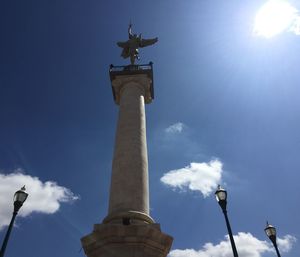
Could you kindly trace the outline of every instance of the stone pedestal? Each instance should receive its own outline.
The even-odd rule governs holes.
[[[108,216],[103,220],[103,223],[94,225],[94,230],[90,235],[86,236],[81,239],[83,248],[88,257],[166,257],[170,249],[173,238],[161,232],[160,227],[150,216],[149,209],[148,163],[146,133],[145,103],[150,103],[153,98],[152,69],[152,64],[150,70],[139,69],[139,65],[120,71],[110,73],[111,77],[114,98],[116,103],[120,106],[116,135],[112,171]]]
[[[170,249],[172,242],[172,238],[169,236],[161,232],[159,224],[147,224],[129,225],[107,224],[94,225],[94,229],[93,233],[81,239],[85,252],[88,257],[166,257]]]

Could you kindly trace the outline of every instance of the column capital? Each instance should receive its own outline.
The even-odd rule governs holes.
[[[125,75],[115,76],[115,77],[112,81],[112,87],[115,100],[115,103],[119,105],[122,92],[126,87],[137,87],[141,89],[145,100],[145,103],[151,103],[152,101],[152,95],[151,88],[152,80],[145,74],[139,74],[137,75]]]

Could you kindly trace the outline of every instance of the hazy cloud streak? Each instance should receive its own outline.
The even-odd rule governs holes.
[[[297,10],[297,15],[295,16],[292,24],[290,28],[290,31],[297,35],[300,35],[300,17],[298,12]]]
[[[181,133],[183,130],[185,125],[183,123],[179,122],[176,123],[170,126],[165,129],[165,132],[171,134]]]

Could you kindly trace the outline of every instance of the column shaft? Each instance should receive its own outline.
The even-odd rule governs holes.
[[[113,159],[109,206],[109,215],[122,212],[131,211],[142,212],[149,216],[149,200],[148,177],[148,160],[147,155],[146,132],[144,97],[145,91],[144,86],[135,81],[127,81],[122,87],[120,91],[120,105],[118,122],[116,134],[114,155]]]

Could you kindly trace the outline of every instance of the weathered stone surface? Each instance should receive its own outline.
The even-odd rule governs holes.
[[[113,86],[120,96],[120,105],[118,122],[116,134],[114,154],[112,169],[109,205],[109,217],[115,214],[133,211],[140,212],[149,215],[149,197],[148,174],[148,162],[146,136],[146,124],[144,98],[149,92],[150,84],[149,78],[145,75],[140,75],[136,76],[121,76],[112,81]]]
[[[131,225],[105,224],[96,224],[94,227],[94,231],[89,235],[81,239],[84,250],[87,256],[92,257],[166,257],[170,249],[173,238],[161,232],[159,224]]]

